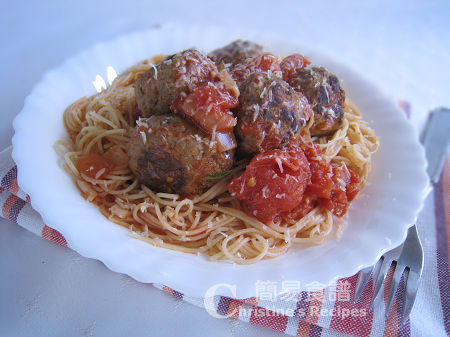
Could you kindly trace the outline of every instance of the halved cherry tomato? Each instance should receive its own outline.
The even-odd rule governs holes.
[[[256,155],[251,161],[242,175],[228,183],[228,189],[230,194],[240,200],[244,211],[248,214],[264,222],[268,223],[272,221],[283,212],[288,212],[297,206],[301,201],[308,182],[310,178],[310,171],[308,162],[302,150],[299,147],[289,146],[285,148],[273,150]]]
[[[307,192],[305,192],[301,201],[295,208],[287,212],[283,212],[281,215],[284,219],[288,220],[297,221],[302,218],[315,208],[317,204],[317,197]]]

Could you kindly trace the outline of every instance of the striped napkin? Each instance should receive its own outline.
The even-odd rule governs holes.
[[[397,292],[391,310],[385,320],[385,307],[389,288],[382,289],[382,295],[377,298],[373,311],[368,309],[373,292],[371,280],[356,304],[353,304],[357,275],[339,280],[335,284],[324,289],[322,285],[316,282],[306,285],[307,291],[298,292],[300,285],[294,281],[287,281],[280,284],[266,280],[260,280],[256,286],[258,298],[239,300],[223,296],[215,296],[209,299],[192,297],[165,286],[157,284],[152,285],[179,299],[204,308],[213,316],[220,318],[236,319],[260,326],[270,328],[294,336],[340,336],[344,335],[363,336],[450,336],[450,290],[449,265],[450,221],[450,161],[448,157],[441,178],[431,195],[427,198],[424,209],[419,217],[417,225],[424,248],[425,258],[424,273],[414,307],[410,317],[405,324],[401,325],[402,304],[405,296],[403,284]],[[11,147],[0,153],[0,207],[2,216],[42,237],[59,245],[71,248],[62,234],[44,223],[40,215],[31,207],[30,198],[19,186],[17,180],[17,168],[11,157]],[[390,284],[393,273],[392,268],[388,273],[386,285]],[[402,103],[403,109],[409,106]]]

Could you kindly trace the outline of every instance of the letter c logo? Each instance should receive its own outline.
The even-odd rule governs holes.
[[[222,319],[227,318],[231,316],[235,313],[237,309],[234,309],[233,312],[229,313],[226,316],[218,314],[215,308],[214,301],[215,294],[218,288],[224,287],[228,288],[231,292],[231,297],[235,298],[236,296],[236,285],[232,285],[224,283],[220,283],[222,284],[217,284],[211,287],[206,291],[204,299],[204,305],[209,315],[213,317]]]

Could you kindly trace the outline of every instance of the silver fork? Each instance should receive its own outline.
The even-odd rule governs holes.
[[[394,297],[400,283],[402,275],[405,274],[406,288],[406,292],[403,304],[402,325],[407,319],[412,309],[416,296],[423,268],[424,259],[422,246],[417,231],[416,225],[409,228],[405,242],[393,250],[386,252],[374,266],[367,267],[360,271],[355,292],[354,302],[356,303],[372,275],[374,282],[374,293],[370,305],[370,310],[373,309],[374,302],[378,295],[391,265],[395,268],[390,288],[385,313],[386,318],[391,308]],[[437,183],[447,151],[449,139],[450,109],[440,108],[432,112],[423,133],[422,141],[424,145],[428,164],[427,172],[432,183]]]
[[[375,265],[361,270],[358,279],[355,294],[355,303],[357,302],[372,274],[374,282],[374,293],[370,305],[370,310],[373,309],[374,302],[380,291],[381,287],[392,264],[394,265],[394,272],[390,288],[386,307],[385,316],[387,317],[391,308],[394,296],[400,283],[402,275],[405,274],[406,286],[406,292],[403,305],[402,320],[402,325],[409,316],[413,306],[418,288],[423,268],[423,263],[424,259],[422,246],[419,239],[416,226],[414,224],[408,231],[407,237],[404,243],[398,247],[385,253]]]

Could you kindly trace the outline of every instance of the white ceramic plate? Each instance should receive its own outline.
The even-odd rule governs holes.
[[[48,73],[27,98],[24,108],[14,121],[13,157],[18,166],[19,184],[31,197],[32,205],[42,216],[45,223],[61,232],[72,248],[84,256],[100,260],[112,270],[130,275],[138,281],[164,284],[190,296],[203,296],[209,287],[222,283],[236,285],[236,298],[256,296],[256,281],[300,281],[302,290],[311,282],[327,284],[341,277],[353,275],[363,267],[374,264],[383,252],[397,246],[404,240],[408,227],[413,224],[422,206],[427,182],[424,152],[412,127],[394,103],[383,97],[377,89],[346,67],[335,63],[327,57],[315,54],[300,46],[296,42],[262,34],[205,27],[180,27],[169,25],[163,27],[120,37],[110,42],[98,44],[68,60],[64,64]],[[325,65],[342,79],[347,94],[360,108],[380,138],[380,147],[375,157],[369,185],[354,201],[348,213],[348,223],[341,238],[317,247],[298,246],[282,257],[257,263],[249,266],[240,266],[224,262],[209,262],[203,257],[157,248],[132,238],[127,230],[108,221],[96,208],[81,197],[71,178],[61,167],[53,146],[56,140],[66,137],[61,115],[68,105],[83,95],[87,96],[96,92],[92,83],[98,74],[107,80],[107,67],[111,66],[119,73],[137,62],[154,54],[175,52],[194,46],[207,52],[237,38],[246,38],[262,43],[268,50],[285,55],[295,52],[300,52],[310,57],[315,64]],[[216,294],[230,295],[227,288],[218,288]]]

